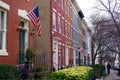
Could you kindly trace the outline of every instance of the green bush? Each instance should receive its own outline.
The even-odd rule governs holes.
[[[17,79],[21,76],[19,76],[19,71],[17,67],[11,65],[3,64],[5,65],[0,65],[0,79],[11,79],[12,80]]]
[[[93,66],[96,77],[98,77],[98,78],[105,75],[105,66],[97,64],[96,64]]]
[[[74,67],[63,69],[52,73],[51,76],[51,80],[90,80],[91,77],[93,73],[93,68],[92,67],[84,66],[74,66]]]
[[[27,48],[26,51],[26,58],[28,61],[32,60],[35,56],[35,54],[33,52],[31,48]]]
[[[36,72],[42,72],[43,68],[43,66],[36,66]]]

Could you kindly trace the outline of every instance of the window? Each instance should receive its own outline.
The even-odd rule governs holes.
[[[72,13],[70,12],[72,12],[71,5],[69,7],[69,11],[70,19],[72,17]]]
[[[67,11],[69,17],[70,15],[70,11],[69,13],[70,9],[70,4],[68,2]]]
[[[63,10],[64,0],[61,0],[61,5]]]
[[[73,28],[71,24],[71,40],[72,38],[72,34],[73,36],[72,31],[73,33]]]
[[[58,15],[58,32],[61,33],[61,23],[60,25],[61,21],[60,23],[61,18],[60,20],[60,15]]]
[[[6,49],[6,31],[7,33],[6,26],[7,23],[6,22],[7,15],[7,11],[4,10],[0,8],[0,56],[2,54],[3,56],[6,52],[5,53]]]
[[[24,22],[22,21],[20,21],[19,26],[24,27]]]
[[[63,10],[65,10],[65,0],[63,0]]]
[[[57,0],[57,1],[60,6],[60,0]]]
[[[64,36],[64,31],[65,33],[64,28],[64,24],[65,22],[63,17],[61,22],[62,32],[61,32]]]
[[[64,1],[64,9],[67,14],[67,3],[68,2]]]
[[[69,23],[67,27],[67,32],[68,34],[67,35],[69,39],[69,32],[70,28]]]
[[[67,22],[65,22],[65,34],[67,38]]]
[[[69,37],[71,40],[71,25],[69,25]]]
[[[57,31],[56,30],[56,14],[53,10],[53,30]]]

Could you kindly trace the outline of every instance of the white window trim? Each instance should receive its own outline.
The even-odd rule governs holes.
[[[64,35],[65,32],[65,20],[64,17],[62,16],[62,21],[63,23],[61,24],[62,25],[62,28],[64,28],[64,32],[62,31],[62,34]],[[63,29],[62,30],[63,30]]]
[[[25,29],[27,29],[27,31],[25,33],[25,52],[26,50],[29,46],[29,22],[27,20],[25,23]]]
[[[53,11],[56,12],[57,12],[56,9],[53,8]]]
[[[61,33],[61,15],[62,14],[58,13],[58,32]]]
[[[31,20],[27,17],[27,13],[28,14],[26,10],[18,9],[18,15],[23,18],[29,21]]]
[[[61,6],[63,10],[63,8],[64,0],[61,0]]]
[[[56,22],[56,19],[57,15],[56,17],[57,12],[53,7],[53,13],[55,13],[55,22]],[[55,31],[57,31],[56,27],[57,29],[57,24],[55,23],[55,28],[52,29]],[[53,19],[53,15],[52,13],[52,17]],[[53,23],[54,23],[54,22],[53,21]],[[53,25],[52,24],[52,26],[53,26]]]
[[[7,49],[3,50],[0,50],[0,56],[8,56],[8,52],[5,50]]]
[[[0,1],[0,7],[1,7],[7,10],[10,10],[10,6],[4,2],[2,1]]]
[[[7,23],[7,12],[5,10],[5,22],[4,27],[5,25],[4,29],[5,27],[4,32],[6,33],[3,34],[5,37],[3,37],[3,49],[0,50],[0,56],[8,56],[8,52],[6,51],[6,34],[7,30],[6,29],[7,25],[6,21]],[[8,5],[5,3],[1,1],[0,2],[0,6],[8,10],[9,10],[9,5]],[[7,6],[7,7],[6,8],[6,6]]]
[[[8,52],[6,51],[6,38],[4,38],[4,43],[5,45],[3,46],[3,50],[0,50],[0,56],[8,56]],[[10,10],[10,6],[4,2],[2,1],[0,1],[0,7],[1,7],[7,10]],[[7,33],[3,34],[6,35],[6,34]],[[5,15],[7,15],[6,13]],[[5,25],[6,27],[6,24]],[[6,31],[6,30],[5,29],[5,31]]]

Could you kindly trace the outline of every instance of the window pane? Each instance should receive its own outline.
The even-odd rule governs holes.
[[[4,21],[5,17],[4,19],[5,14],[2,10],[1,12],[1,29],[4,29]]]
[[[24,22],[22,21],[20,21],[19,26],[24,27]]]
[[[6,30],[5,32],[6,28],[6,20],[7,16],[6,15],[6,11],[0,8],[0,50],[6,49]]]
[[[0,31],[0,49],[2,49],[2,41],[3,43],[2,38],[2,31]]]
[[[62,31],[61,29],[62,33],[63,35],[64,33],[64,20],[63,18],[61,23]]]
[[[58,25],[59,33],[61,33],[61,27],[60,20],[60,16],[58,16]]]
[[[56,14],[57,13],[53,12],[53,29],[56,29]]]
[[[57,1],[60,5],[60,0],[58,0]]]

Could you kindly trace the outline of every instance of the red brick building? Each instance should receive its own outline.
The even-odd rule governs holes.
[[[1,0],[0,3],[0,64],[20,64],[24,63],[25,59],[25,50],[29,47],[33,48],[33,36],[31,34],[33,26],[33,24],[32,26],[30,22],[29,24],[29,20],[27,16],[27,12],[31,10],[33,8],[34,4],[33,0],[18,0],[20,1],[16,0]]]
[[[52,19],[51,24],[52,24],[51,29],[52,33],[53,53],[53,66],[57,69],[61,68],[62,67],[72,66],[73,64],[73,33],[72,18],[72,6],[69,0],[52,0],[51,7],[51,14],[52,18],[50,19]]]
[[[46,65],[52,69],[53,67],[57,70],[63,67],[72,66],[73,64],[73,35],[72,16],[73,10],[72,5],[70,1],[71,0],[43,0],[45,1],[39,0],[35,0],[35,4],[38,4],[40,12],[41,27],[42,33],[41,37],[37,37],[35,34],[35,42],[36,46],[35,48],[35,52],[39,57],[38,59],[37,57],[36,64],[38,65],[42,65],[42,64]]]

